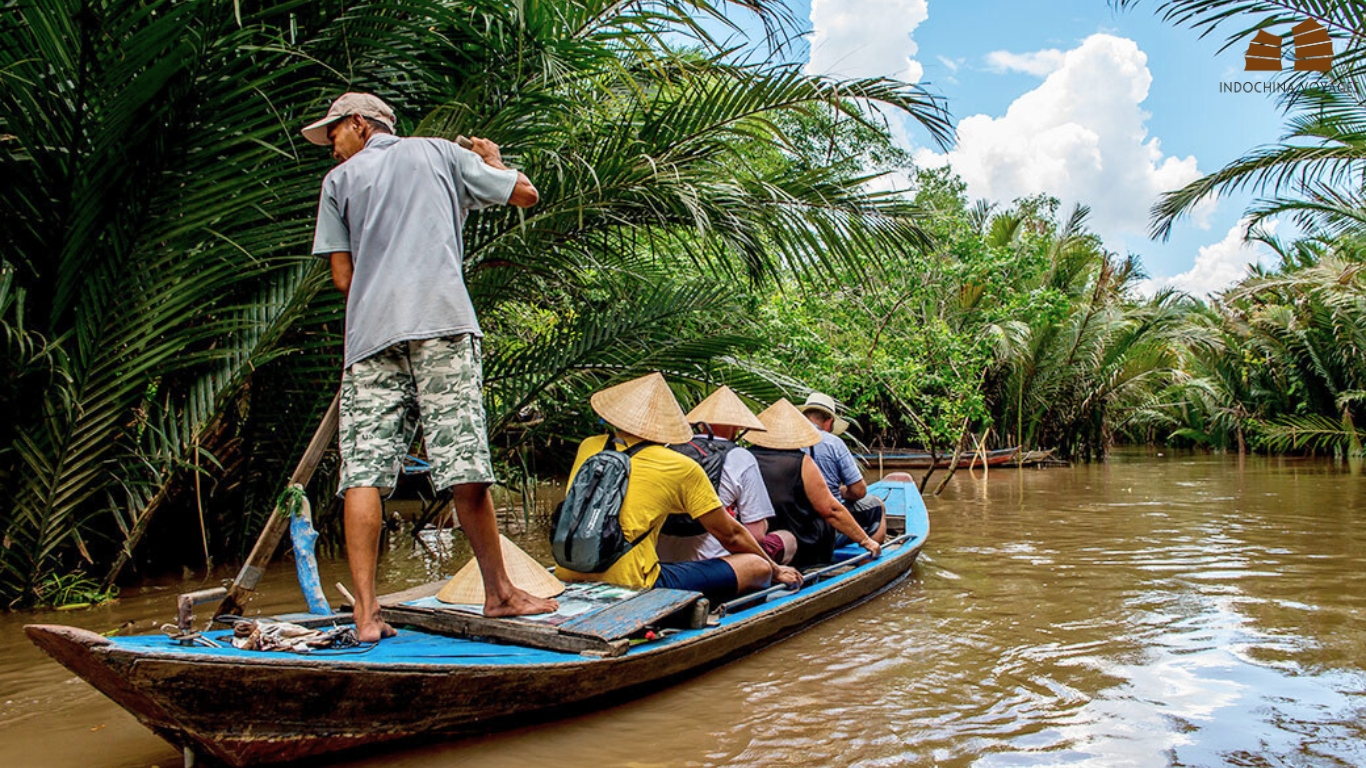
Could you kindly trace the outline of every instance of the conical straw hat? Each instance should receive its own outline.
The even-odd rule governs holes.
[[[594,411],[613,427],[652,442],[668,444],[689,442],[693,434],[691,427],[663,376],[655,372],[594,393],[589,399]]]
[[[501,550],[505,569],[512,584],[537,597],[546,598],[554,597],[564,591],[565,585],[539,563],[500,533]],[[440,589],[436,596],[439,601],[446,603],[483,605],[486,599],[481,572],[476,559],[472,558]]]
[[[777,449],[798,449],[814,445],[821,441],[821,433],[797,408],[784,398],[773,404],[758,415],[758,419],[765,425],[767,431],[760,433],[750,433],[745,437],[756,446]]]
[[[721,386],[689,412],[686,416],[687,421],[693,424],[702,423],[737,427],[754,431],[765,431],[764,425],[728,386]]]

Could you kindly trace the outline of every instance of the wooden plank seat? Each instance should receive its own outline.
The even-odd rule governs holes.
[[[629,638],[647,627],[681,612],[689,612],[701,599],[699,593],[659,588],[634,592],[613,588],[614,593],[625,596],[604,600],[592,594],[594,589],[601,592],[602,585],[571,585],[561,597],[561,612],[539,616],[508,618],[483,617],[478,606],[454,606],[442,604],[429,597],[401,603],[382,601],[381,617],[391,624],[417,627],[429,632],[462,637],[474,637],[550,650],[608,657],[621,656],[629,647]],[[583,610],[585,600],[591,604]]]

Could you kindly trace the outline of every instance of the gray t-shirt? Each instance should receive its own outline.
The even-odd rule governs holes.
[[[464,281],[462,227],[468,211],[507,202],[519,177],[516,171],[488,167],[479,155],[440,138],[401,138],[379,133],[371,137],[363,149],[328,173],[322,184],[313,253],[325,257],[334,252],[351,252],[354,268],[346,309],[344,368],[401,341],[481,333]]]

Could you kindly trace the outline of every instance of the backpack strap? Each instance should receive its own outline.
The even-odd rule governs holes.
[[[661,444],[644,440],[641,441],[623,451],[629,459],[634,456],[645,448]],[[631,550],[648,536],[653,528],[646,528],[646,530],[633,540],[629,541],[628,546],[622,552],[621,557]],[[612,440],[620,440],[613,434],[609,440],[609,446]]]
[[[617,435],[614,430],[609,427],[607,434],[607,438],[601,451],[613,450],[625,453],[628,458],[635,455],[645,448],[654,445],[660,445],[659,443],[643,440],[628,448],[625,445],[624,440]],[[620,450],[615,446],[621,445]]]
[[[625,448],[625,442],[619,437],[618,437],[614,430],[609,426],[604,444],[600,451],[618,450],[616,446],[620,443],[623,451]]]
[[[623,556],[631,550],[648,536],[652,529],[648,527],[642,534],[629,542],[627,548],[622,553]]]

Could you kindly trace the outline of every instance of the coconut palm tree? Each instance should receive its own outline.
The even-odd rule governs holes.
[[[316,159],[297,160],[277,144],[283,129],[302,118],[300,94],[322,86],[288,45],[289,7],[275,6],[235,18],[231,2],[168,2],[91,4],[61,2],[15,6],[0,29],[3,80],[0,167],[5,176],[0,243],[14,264],[14,283],[28,294],[28,328],[51,345],[52,385],[16,393],[5,409],[15,415],[12,449],[5,455],[7,504],[0,567],[0,596],[24,602],[43,599],[44,584],[54,573],[109,556],[118,531],[135,529],[142,511],[154,504],[169,470],[193,461],[194,446],[210,431],[222,399],[276,352],[273,342],[299,314],[301,290],[316,274],[297,246],[307,238]]]
[[[1366,291],[1361,254],[1341,246],[1312,265],[1252,277],[1227,292],[1224,299],[1246,328],[1246,342],[1260,361],[1259,370],[1263,390],[1273,394],[1294,393],[1289,403],[1265,403],[1261,409],[1263,435],[1272,450],[1319,448],[1361,455],[1363,431],[1358,425],[1363,415],[1362,406],[1366,401]]]

